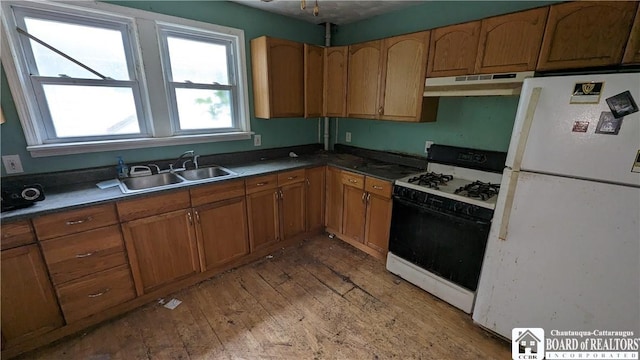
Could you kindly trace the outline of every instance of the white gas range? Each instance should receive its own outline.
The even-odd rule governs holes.
[[[507,154],[498,152],[434,145],[430,150],[428,170],[396,180],[393,193],[393,209],[387,269],[397,275],[466,312],[471,313],[486,244],[502,176],[501,171]]]

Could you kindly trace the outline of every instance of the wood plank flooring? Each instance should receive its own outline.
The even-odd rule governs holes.
[[[386,271],[383,263],[336,239],[318,236],[297,246],[274,253],[272,257],[228,272],[172,295],[184,302],[173,311],[152,303],[77,336],[24,355],[23,359],[90,359],[95,360],[128,359],[389,359],[511,359],[508,343],[490,335],[473,324],[469,316]]]

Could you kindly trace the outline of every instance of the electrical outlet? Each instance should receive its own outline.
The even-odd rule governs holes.
[[[428,153],[428,149],[435,143],[432,141],[427,140],[426,142],[425,140],[425,147],[424,152],[427,153]]]
[[[256,134],[255,136],[254,134],[254,146],[261,146],[261,135]]]
[[[351,132],[346,132],[346,134],[345,139],[347,143],[350,143],[351,141],[351,134],[352,136]]]
[[[19,155],[6,155],[1,157],[7,174],[23,173],[24,172]]]

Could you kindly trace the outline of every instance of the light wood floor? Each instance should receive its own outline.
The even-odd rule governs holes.
[[[173,311],[154,303],[135,310],[122,317],[77,336],[25,355],[28,359],[90,359],[95,360],[118,359],[292,359],[511,359],[508,343],[493,337],[473,324],[469,316],[386,271],[382,263],[338,240],[320,236],[294,247],[273,254],[273,258],[260,261],[223,274],[171,296],[184,302]]]

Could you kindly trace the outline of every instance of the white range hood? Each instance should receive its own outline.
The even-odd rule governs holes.
[[[426,78],[425,85],[424,97],[461,96],[492,96],[499,95],[506,96],[519,94],[523,83],[524,79],[534,77],[533,70],[528,72],[521,72],[494,74],[485,74],[461,76],[430,78]]]

